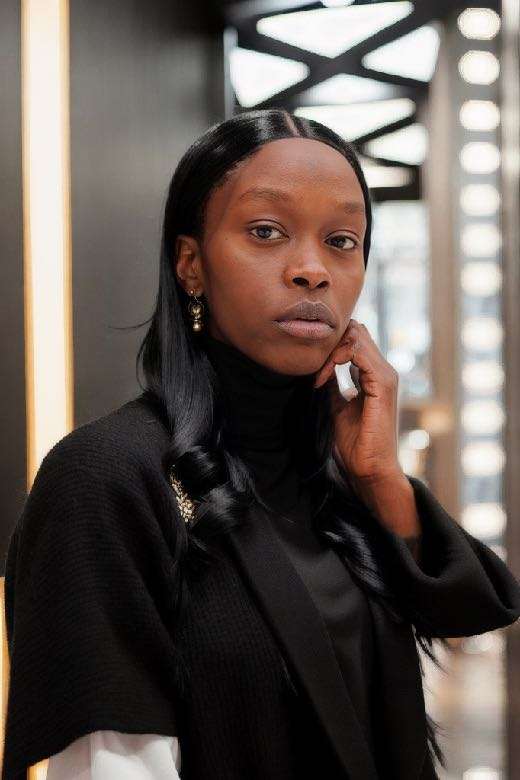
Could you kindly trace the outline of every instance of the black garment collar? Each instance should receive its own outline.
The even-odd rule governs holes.
[[[233,345],[205,334],[202,342],[219,380],[226,416],[227,440],[251,469],[257,489],[267,503],[285,513],[300,501],[301,482],[291,449],[291,431],[288,422],[288,413],[299,387],[312,381],[311,375],[295,376],[279,373],[257,362]]]
[[[278,450],[287,445],[287,435],[284,429],[284,422],[289,405],[302,378],[279,373],[257,362],[233,345],[205,334],[204,345],[211,363],[217,374],[223,390],[229,402],[228,417],[228,427],[229,437],[237,447],[258,451]]]

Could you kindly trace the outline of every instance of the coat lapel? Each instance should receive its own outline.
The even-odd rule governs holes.
[[[278,538],[267,515],[260,506],[256,505],[250,511],[250,521],[239,526],[229,536],[230,545],[245,578],[249,583],[261,605],[265,616],[296,670],[305,689],[348,777],[354,780],[377,780],[376,768],[340,670],[327,629],[315,604]],[[385,768],[385,777],[401,780],[419,780],[427,753],[425,707],[419,660],[411,625],[406,622],[395,623],[380,603],[369,596],[368,601],[372,616],[379,673],[377,692],[378,753],[378,763]]]
[[[376,768],[340,670],[330,638],[322,618],[308,591],[278,539],[267,514],[258,504],[250,510],[248,521],[229,533],[230,545],[247,580],[258,598],[266,618],[296,670],[305,689],[348,777],[354,780],[377,780]]]
[[[376,718],[378,723],[378,749],[382,751],[381,765],[386,767],[385,776],[394,780],[416,780],[420,779],[427,752],[425,706],[419,660],[411,625],[404,621],[395,624],[380,603],[369,597],[368,600],[372,615],[379,674]]]

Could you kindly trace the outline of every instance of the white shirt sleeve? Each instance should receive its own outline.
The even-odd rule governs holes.
[[[154,734],[131,734],[108,730],[101,730],[84,735],[73,742],[62,751],[49,757],[46,780],[109,780],[116,777],[120,780],[180,780],[181,755],[179,741],[177,737]]]

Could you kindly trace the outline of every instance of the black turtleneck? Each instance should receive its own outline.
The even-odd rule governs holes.
[[[255,478],[256,490],[268,504],[280,512],[288,514],[299,507],[303,497],[302,481],[292,454],[288,413],[298,387],[313,384],[313,375],[295,376],[279,373],[255,361],[234,346],[205,334],[204,341],[206,351],[220,382],[226,407],[227,440],[237,451],[250,468]]]
[[[205,334],[204,341],[209,359],[219,378],[224,397],[229,442],[233,444],[254,475],[256,490],[272,509],[272,524],[287,554],[319,609],[331,637],[341,671],[360,721],[370,743],[374,749],[370,699],[372,695],[373,657],[371,614],[365,595],[353,579],[339,556],[318,537],[312,526],[309,497],[294,462],[287,414],[299,384],[313,381],[313,376],[290,376],[278,373],[256,362],[236,347]]]

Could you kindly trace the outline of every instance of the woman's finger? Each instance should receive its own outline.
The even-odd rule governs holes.
[[[349,372],[355,387],[359,391],[361,391],[361,387],[359,377],[359,367],[351,363],[349,367]]]

